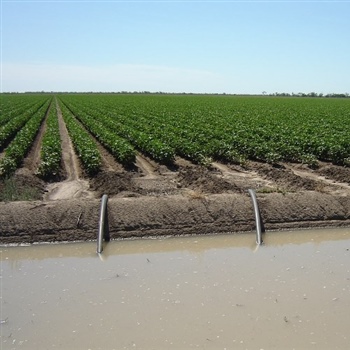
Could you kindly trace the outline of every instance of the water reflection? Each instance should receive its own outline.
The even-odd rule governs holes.
[[[200,253],[211,249],[246,248],[256,253],[257,247],[255,240],[255,233],[233,233],[231,234],[219,234],[190,236],[168,237],[116,240],[104,245],[104,250],[102,254],[102,260],[106,260],[110,256],[117,254],[137,254],[179,251],[186,250],[195,253]],[[50,258],[77,257],[85,258],[95,256],[96,248],[96,242],[44,244],[27,245],[19,247],[4,247],[0,248],[2,252],[6,253],[7,259],[12,260],[38,260]],[[317,229],[297,231],[289,231],[269,232],[263,235],[264,241],[264,246],[273,247],[282,247],[288,245],[301,245],[307,243],[316,245],[328,241],[336,241],[350,238],[350,228],[340,228],[338,229]]]

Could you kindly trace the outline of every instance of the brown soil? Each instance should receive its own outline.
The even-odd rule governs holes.
[[[30,153],[12,179],[18,193],[32,188],[36,194],[30,202],[0,202],[0,243],[10,243],[96,239],[100,201],[102,194],[109,194],[109,221],[112,238],[136,236],[239,231],[253,230],[255,225],[252,205],[247,191],[250,187],[256,191],[263,222],[266,229],[336,226],[350,226],[350,169],[322,162],[316,171],[299,164],[281,164],[277,166],[250,161],[244,166],[214,162],[209,168],[201,167],[179,157],[172,166],[161,165],[140,154],[133,169],[125,169],[96,141],[101,153],[103,164],[102,171],[93,178],[85,177],[75,153],[60,111],[58,115],[62,142],[62,177],[50,182],[41,181],[35,174],[41,140],[45,127],[44,123]],[[0,180],[0,193],[5,192],[5,182]]]
[[[291,168],[286,168],[284,165],[272,166],[268,164],[260,164],[256,163],[253,165],[251,165],[251,168],[256,170],[259,174],[268,179],[272,181],[278,186],[283,189],[288,191],[309,190],[316,190],[319,185],[320,185],[318,181],[309,178],[296,175]]]
[[[43,182],[27,169],[22,168],[13,176],[18,189],[30,187],[36,189],[43,199],[26,202],[0,202],[1,244],[46,241],[63,241],[96,239],[98,227],[101,194],[108,194],[110,200],[108,205],[110,232],[112,238],[136,237],[160,235],[198,234],[222,232],[250,231],[255,229],[254,215],[251,200],[247,193],[248,187],[256,190],[263,223],[266,230],[350,226],[350,186],[343,183],[338,183],[333,176],[330,185],[322,175],[323,168],[316,171],[303,169],[313,180],[295,174],[299,166],[287,164],[279,168],[264,164],[251,163],[245,168],[232,165],[215,163],[212,168],[207,168],[180,162],[182,166],[176,166],[172,169],[162,166],[152,168],[151,174],[140,169],[115,171],[103,171],[91,179],[80,179],[51,184]],[[325,164],[326,169],[333,168],[331,164]]]
[[[220,172],[214,170],[210,170],[206,168],[198,166],[199,167],[186,167],[180,170],[177,177],[180,188],[187,188],[204,193],[213,193],[217,194],[224,193],[238,193],[242,192],[242,189],[233,183],[226,180],[221,176]]]
[[[98,197],[100,197],[104,194],[108,194],[110,196],[115,196],[117,195],[123,197],[137,196],[141,192],[139,188],[133,183],[132,178],[132,174],[125,172],[116,172],[108,171],[106,172],[102,172],[98,174],[94,178],[90,180],[90,190],[95,192]]]
[[[61,137],[62,155],[63,170],[65,173],[67,182],[78,179],[82,172],[81,171],[80,163],[74,151],[73,145],[69,136],[68,131],[64,122],[61,111],[56,100],[56,105],[58,117],[60,134]]]
[[[328,165],[324,165],[324,166],[320,168],[317,172],[318,173],[323,176],[324,176],[329,179],[334,180],[338,182],[345,183],[350,185],[350,168],[348,168],[340,166]]]

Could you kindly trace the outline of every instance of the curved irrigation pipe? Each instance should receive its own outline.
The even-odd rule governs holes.
[[[103,249],[103,240],[104,238],[106,242],[110,240],[109,232],[108,215],[107,207],[108,199],[108,195],[104,194],[102,197],[100,211],[99,227],[97,241],[97,252],[98,254],[102,253]]]
[[[262,230],[261,219],[258,204],[256,196],[255,191],[251,189],[248,189],[248,191],[251,197],[253,204],[255,217],[256,227],[256,242],[259,246],[260,245],[263,243],[262,238]]]

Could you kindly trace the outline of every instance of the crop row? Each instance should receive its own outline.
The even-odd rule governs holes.
[[[50,98],[50,96],[42,95],[13,94],[0,94],[0,127],[4,125],[8,122],[13,118],[21,115],[25,113],[29,110],[37,110],[44,102]]]
[[[48,103],[49,99],[37,103],[31,107],[23,110],[21,114],[17,114],[9,118],[9,119],[4,125],[0,127],[0,151],[5,148],[14,137],[21,128],[45,105]]]
[[[76,113],[86,113],[93,116],[107,125],[116,133],[123,137],[127,138],[141,152],[145,153],[155,160],[163,162],[169,162],[177,155],[184,157],[198,163],[207,163],[211,157],[217,159],[224,159],[228,161],[241,161],[244,157],[236,151],[232,145],[219,141],[222,136],[222,130],[216,134],[213,134],[213,128],[207,123],[200,122],[201,118],[191,118],[191,116],[185,116],[186,120],[181,120],[182,115],[175,113],[166,115],[169,111],[147,110],[143,104],[142,109],[120,110],[119,106],[113,103],[106,105],[100,104],[100,98],[90,102],[89,104],[87,100],[75,107]],[[72,104],[80,102],[73,98]]]
[[[17,116],[22,114],[32,107],[30,103],[30,105],[26,103],[22,103],[15,106],[14,106],[7,110],[3,110],[0,116],[0,126],[2,126],[9,122],[11,119]]]
[[[57,175],[60,169],[61,159],[62,154],[61,149],[61,142],[57,112],[56,104],[54,101],[51,105],[50,110],[48,116],[46,120],[46,128],[45,133],[42,140],[40,158],[40,163],[36,173],[43,178],[48,178]]]
[[[47,100],[36,112],[34,115],[32,115],[28,121],[16,135],[5,151],[5,156],[1,159],[0,164],[0,176],[5,176],[9,175],[15,171],[22,161],[26,155],[32,144],[37,134],[41,124],[48,110],[50,104],[50,100]]]
[[[59,102],[59,106],[61,110],[64,121],[67,127],[68,132],[74,146],[74,148],[78,156],[82,163],[84,169],[89,175],[93,175],[97,173],[100,169],[101,165],[101,157],[96,144],[93,140],[89,134],[78,122],[67,107],[63,104]]]
[[[126,139],[139,150],[159,161],[169,161],[169,155],[162,156],[161,152],[151,152],[152,146],[157,150],[168,148],[170,154],[183,156],[197,162],[202,162],[210,158],[229,161],[241,161],[245,159],[253,159],[272,163],[282,161],[303,162],[314,165],[318,160],[331,161],[338,164],[348,164],[350,160],[350,101],[346,99],[308,99],[278,98],[215,96],[169,96],[147,95],[65,95],[60,97],[77,115],[87,115],[91,118],[101,122],[121,137]],[[140,143],[140,138],[145,140]]]
[[[75,113],[83,113],[88,114],[99,120],[103,120],[103,123],[116,133],[125,138],[143,153],[158,161],[165,162],[169,162],[177,155],[184,157],[196,163],[207,163],[212,158],[238,162],[242,161],[244,157],[234,147],[234,145],[220,140],[222,137],[222,129],[215,133],[215,128],[207,121],[203,124],[203,115],[187,115],[183,113],[179,114],[171,105],[171,110],[162,108],[158,111],[156,102],[156,109],[148,108],[144,103],[140,109],[135,105],[127,110],[120,108],[120,105],[111,100],[104,101],[105,95],[100,98],[82,101],[79,97],[69,96],[69,100],[70,106],[74,105]],[[192,107],[188,110],[192,113],[196,111]],[[107,105],[101,102],[107,102]]]
[[[146,125],[141,125],[141,128],[135,127],[132,123],[126,123],[119,119],[111,118],[106,111],[79,105],[78,108],[74,103],[70,103],[69,107],[80,120],[84,123],[89,120],[98,125],[103,129],[108,130],[108,133],[111,134],[112,139],[117,139],[125,143],[127,139],[128,148],[132,150],[133,156],[121,163],[128,164],[134,162],[135,154],[134,147],[157,161],[168,163],[174,159],[175,155],[175,148],[161,141],[154,133],[150,133]],[[102,133],[91,131],[100,141],[103,145],[105,138]],[[132,122],[132,117],[128,119]],[[119,162],[118,156],[115,156]],[[98,131],[95,125],[94,128]]]
[[[302,162],[314,165],[319,160],[330,161],[337,164],[350,165],[350,101],[345,99],[322,99],[264,98],[221,96],[174,96],[140,95],[87,95],[68,94],[60,95],[58,99],[65,122],[76,151],[87,173],[93,175],[101,168],[101,158],[95,142],[91,137],[92,134],[120,163],[128,165],[135,162],[136,149],[157,161],[167,163],[172,162],[177,155],[198,163],[207,163],[213,160],[219,160],[231,162],[244,162],[245,158],[274,163],[280,161]],[[38,173],[45,177],[58,171],[61,153],[57,117],[54,104],[47,120],[47,131],[43,141],[42,152],[42,161]],[[0,130],[0,149],[11,141],[15,135],[22,135],[23,131],[38,113],[30,109],[24,113],[11,118]],[[11,161],[6,149],[6,155],[1,164],[2,172],[9,172],[18,162]],[[8,112],[22,105],[18,99],[19,103],[12,108],[9,104],[2,109]],[[15,130],[5,136],[4,130]]]
[[[125,165],[129,165],[135,162],[135,151],[133,147],[124,139],[120,137],[115,133],[111,130],[110,125],[107,124],[103,118],[99,118],[93,117],[85,113],[80,111],[76,111],[71,105],[70,109],[79,120],[90,133],[95,136],[97,140],[109,150],[116,160]]]

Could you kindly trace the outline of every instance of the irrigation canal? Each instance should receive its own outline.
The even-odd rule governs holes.
[[[1,348],[6,349],[193,349],[347,349],[349,345],[350,303],[350,228],[341,229],[283,232],[270,232],[264,236],[264,245],[256,246],[254,233],[113,241],[107,244],[101,256],[96,255],[96,242],[8,247],[1,247]]]

